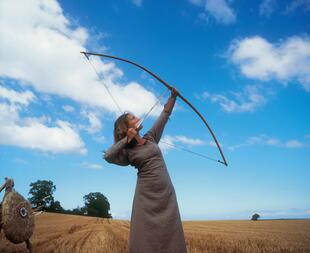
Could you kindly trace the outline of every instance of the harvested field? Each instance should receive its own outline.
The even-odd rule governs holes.
[[[310,220],[270,220],[268,221],[187,221],[183,222],[186,238],[187,247],[189,253],[203,253],[216,252],[220,253],[267,252],[275,253],[310,252]],[[36,217],[36,227],[35,232],[31,240],[33,244],[34,252],[43,253],[47,252],[60,253],[80,253],[84,252],[99,253],[120,253],[127,252],[127,247],[130,224],[130,222],[125,220],[112,220],[97,218],[57,214],[45,213]],[[24,244],[15,245],[4,239],[3,231],[0,236],[0,253],[22,253],[27,252],[26,248]]]

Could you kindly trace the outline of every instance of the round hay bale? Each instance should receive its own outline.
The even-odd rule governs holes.
[[[2,214],[3,230],[5,235],[7,239],[14,243],[19,243],[23,242],[27,240],[32,236],[34,229],[34,217],[31,205],[25,198],[18,193],[13,191],[8,193],[5,197],[2,204]]]

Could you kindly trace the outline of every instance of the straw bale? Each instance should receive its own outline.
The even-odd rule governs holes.
[[[27,240],[32,236],[34,229],[34,217],[31,205],[25,198],[18,193],[14,191],[7,193],[3,201],[2,206],[2,210],[3,230],[5,235],[7,239],[14,243],[19,243],[23,242]]]

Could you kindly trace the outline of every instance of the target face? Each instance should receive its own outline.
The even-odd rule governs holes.
[[[24,218],[28,216],[28,212],[26,208],[24,207],[23,207],[19,209],[19,214],[22,215],[20,216]]]

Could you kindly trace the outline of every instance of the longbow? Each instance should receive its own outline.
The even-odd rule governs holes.
[[[143,70],[148,73],[160,82],[170,90],[174,89],[173,88],[173,87],[161,78],[146,68],[130,60],[114,56],[103,54],[88,52],[83,51],[79,53],[84,54],[87,59],[89,55],[91,55],[101,57],[109,58],[129,63]],[[222,162],[221,160],[217,160],[217,162],[224,164],[226,166],[228,166],[228,164],[218,141],[214,133],[209,125],[205,119],[201,114],[184,96],[179,93],[178,95],[199,117],[204,123],[205,125],[208,129],[212,136],[214,141],[216,144],[222,158]]]

